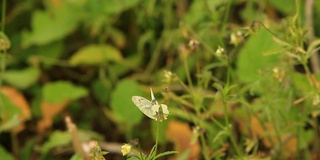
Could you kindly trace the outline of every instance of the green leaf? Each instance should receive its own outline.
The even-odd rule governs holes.
[[[83,158],[79,155],[75,153],[71,158],[70,160],[83,160]]]
[[[298,143],[300,148],[304,148],[308,147],[308,143],[309,145],[310,143],[315,136],[313,131],[311,130],[300,129],[299,139],[298,137],[299,142]]]
[[[71,65],[75,65],[74,66],[82,64],[93,65],[99,65],[109,61],[113,61],[117,62],[121,60],[122,60],[122,56],[119,50],[110,45],[89,45],[80,49],[78,52],[74,53],[74,54],[69,61]]]
[[[128,56],[119,63],[108,66],[109,67],[110,67],[109,71],[113,73],[112,74],[118,77],[119,77],[126,73],[130,71],[132,71],[133,68],[136,69],[138,68],[138,64],[140,63],[141,59],[141,57],[136,55],[132,56]]]
[[[23,40],[24,38],[23,46],[28,46],[33,44],[38,45],[48,44],[49,43],[62,38],[69,34],[76,29],[77,26],[80,19],[80,18],[79,14],[75,14],[74,15],[75,11],[65,5],[60,6],[62,7],[51,8],[53,9],[49,11],[41,11],[37,10],[33,13],[32,18],[32,25],[31,23],[32,31],[30,32],[23,32]]]
[[[64,45],[62,41],[55,41],[57,42],[50,43],[46,45],[38,46],[36,48],[34,52],[36,54],[31,55],[29,59],[31,59],[35,58],[40,59],[43,64],[46,68],[48,68],[55,64],[59,63],[59,58],[63,53]]]
[[[8,70],[4,73],[3,78],[5,81],[11,85],[21,89],[25,89],[27,88],[36,82],[39,78],[40,72],[38,68],[32,67],[28,67],[28,68],[21,70]]]
[[[103,81],[99,80],[95,80],[97,81],[94,81],[92,85],[93,93],[96,99],[99,100],[99,101],[104,103],[108,101],[111,93],[111,89],[104,84]]]
[[[75,100],[83,97],[89,94],[85,87],[77,86],[75,85],[70,82],[66,81],[57,81],[55,82],[48,83],[43,87],[42,91],[43,97],[46,101],[53,103],[58,103],[62,102],[66,100]]]
[[[127,160],[141,160],[139,158],[135,157],[131,157],[127,158]]]
[[[293,14],[295,11],[295,2],[291,0],[269,0],[271,1],[267,1],[277,9],[281,11],[282,13],[287,14]]]
[[[108,1],[106,5],[104,5],[105,9],[104,7],[106,13],[118,13],[122,12],[127,9],[131,8],[137,5],[141,0],[120,0],[122,1],[114,0],[110,0],[112,1]],[[100,1],[99,1],[95,3],[100,3]]]
[[[156,154],[156,150],[157,146],[156,143],[152,148],[147,158],[148,159],[152,160],[150,159],[157,159],[155,158]]]
[[[268,55],[264,55],[266,52],[278,49],[280,46],[276,43],[273,41],[272,36],[271,34],[264,30],[259,30],[255,36],[251,36],[243,48],[241,49],[240,54],[238,58],[237,65],[238,66],[237,73],[241,81],[249,83],[258,80],[260,77],[259,72],[269,67],[273,67],[277,62],[278,64],[278,59],[279,55],[278,54]]]
[[[32,155],[34,152],[34,148],[36,147],[37,143],[37,138],[33,138],[31,139],[27,139],[29,140],[25,143],[27,144],[24,144],[23,149],[22,147],[19,151],[19,160],[30,160],[32,156]]]
[[[189,12],[186,13],[184,18],[184,22],[191,25],[195,25],[199,24],[207,18],[209,18],[207,13],[206,11],[206,7],[209,7],[204,3],[208,3],[207,2],[201,1],[193,1],[190,7]]]
[[[44,143],[40,150],[44,157],[51,149],[52,149],[56,147],[61,147],[66,146],[66,145],[71,143],[71,136],[69,132],[65,131],[56,131],[52,133],[48,141]]]
[[[294,73],[290,74],[291,80],[293,84],[297,89],[299,94],[305,94],[310,93],[310,91],[314,90],[314,86],[311,85],[310,82],[304,74],[296,72],[292,72]],[[320,73],[319,73],[315,75],[316,80],[317,79],[320,79]]]
[[[161,153],[157,155],[156,155],[155,159],[168,155],[172,154],[176,154],[179,152],[175,151],[168,151]]]
[[[142,95],[143,93],[140,89],[138,85],[135,81],[127,80],[122,80],[122,81],[118,83],[116,87],[111,96],[111,106],[112,110],[117,117],[123,122],[124,122],[130,127],[131,127],[136,124],[137,124],[142,120],[143,116],[142,112],[135,106],[131,99],[133,95]]]
[[[191,151],[189,150],[191,149],[187,149],[185,150],[181,153],[180,153],[176,159],[177,160],[183,160],[188,159],[189,156]]]
[[[1,144],[0,147],[0,151],[1,159],[6,160],[14,160],[12,155],[7,151],[6,150]]]
[[[15,115],[13,116],[7,121],[3,124],[1,124],[0,129],[0,133],[4,131],[8,131],[14,127],[18,126],[20,123],[20,121],[18,115]]]
[[[0,93],[0,98],[2,102],[3,106],[2,108],[0,105],[0,109],[4,109],[2,110],[0,110],[1,113],[7,117],[11,119],[10,122],[11,120],[13,121],[8,124],[12,124],[14,121],[14,117],[13,119],[11,118],[17,115],[23,115],[22,111],[14,104],[13,104],[11,100],[1,92]]]

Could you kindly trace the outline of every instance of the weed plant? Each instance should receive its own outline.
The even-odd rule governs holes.
[[[319,159],[320,141],[319,131],[320,101],[319,28],[320,2],[311,0],[302,1],[270,0],[266,1],[250,0],[193,0],[140,0],[102,1],[92,0],[80,1],[46,0],[11,1],[1,0],[0,59],[0,159],[70,159],[74,160],[85,159],[137,159],[144,160],[167,159],[205,159]],[[156,94],[151,89],[151,100],[148,96],[151,86]]]

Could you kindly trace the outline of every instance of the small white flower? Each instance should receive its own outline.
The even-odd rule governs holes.
[[[162,81],[166,83],[170,83],[176,81],[177,79],[176,75],[171,72],[172,71],[165,70],[163,75],[164,77]]]
[[[164,73],[164,77],[167,79],[171,79],[173,75],[171,71],[169,71],[165,70]]]
[[[239,31],[237,32],[235,33],[237,34],[233,33],[231,34],[230,37],[230,43],[236,46],[240,44],[244,39],[242,34],[243,33]]]
[[[192,49],[197,49],[199,45],[199,42],[196,40],[190,40],[188,45],[190,45],[188,46]]]
[[[218,48],[215,53],[217,57],[221,57],[222,56],[224,52],[224,48],[223,48],[219,46],[218,47]]]
[[[312,100],[312,104],[315,106],[319,104],[320,102],[320,95],[318,94],[314,96]]]
[[[238,37],[242,37],[243,35],[241,31],[237,31],[237,35]]]

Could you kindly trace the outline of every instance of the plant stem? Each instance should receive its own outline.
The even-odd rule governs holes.
[[[159,126],[160,122],[158,121],[157,120],[157,125],[156,138],[155,151],[154,152],[156,156],[157,153],[158,142],[159,136]]]
[[[139,153],[139,154],[135,151],[133,150],[131,150],[135,153],[134,154],[138,156],[138,154],[140,156],[140,160],[143,160],[144,158],[143,153],[142,155],[142,150],[140,144],[141,143],[138,143]]]
[[[200,134],[200,138],[201,144],[203,149],[202,149],[204,157],[205,160],[210,160],[210,158],[207,151],[206,146],[205,139],[203,135],[204,134]]]
[[[7,53],[6,49],[2,51],[0,51],[0,59],[1,57],[0,62],[1,60],[0,69],[0,90],[2,87],[3,75],[5,71],[6,65],[6,61]],[[5,25],[5,16],[6,4],[6,0],[2,0],[3,3],[2,4],[1,20],[1,24],[0,33],[4,33]],[[0,118],[4,117],[4,113],[3,110],[4,104],[2,98],[2,96],[0,96]]]
[[[241,152],[237,145],[235,140],[232,134],[232,125],[230,128],[229,125],[230,122],[229,121],[227,107],[227,105],[224,94],[223,96],[223,105],[224,111],[225,117],[224,115],[226,125],[228,125],[227,127],[228,129],[228,134],[230,138],[232,144],[237,154],[240,158],[241,159],[243,159],[242,153]]]
[[[159,41],[158,41],[152,54],[152,56],[150,62],[147,67],[146,69],[146,73],[149,74],[151,73],[149,72],[153,72],[151,71],[155,68],[161,53],[161,49],[163,42],[162,43],[163,34],[162,36]]]
[[[2,2],[2,6],[1,21],[1,26],[0,31],[4,32],[5,28],[5,19],[6,5],[6,0],[2,0],[3,4]]]
[[[305,3],[305,17],[307,26],[309,31],[307,32],[307,36],[310,38],[314,37],[314,28],[313,17],[312,17],[314,9],[314,5],[315,1],[313,0],[306,0]],[[312,71],[316,74],[320,71],[319,56],[317,52],[313,52],[310,61],[311,63]]]
[[[2,52],[0,52],[1,63],[0,70],[0,92],[2,87],[3,76],[5,71],[6,65],[6,50]],[[4,115],[3,109],[4,105],[3,100],[1,95],[0,98],[0,111],[1,115],[0,116],[1,118],[5,116]]]
[[[189,87],[192,92],[193,90],[193,85],[189,69],[188,64],[187,57],[185,57],[183,58],[184,68],[186,73],[188,84]]]
[[[229,0],[228,2],[227,0],[227,5],[226,10],[224,16],[223,22],[221,26],[222,26],[222,33],[225,33],[226,30],[228,25],[227,24],[227,20],[228,22],[230,12],[231,6],[233,2],[233,0]]]
[[[228,130],[228,134],[230,138],[232,144],[237,154],[240,158],[241,159],[243,159],[242,153],[241,152],[237,145],[235,140],[232,134],[232,127],[229,127],[229,122],[227,106],[227,102],[225,94],[228,94],[224,92],[226,91],[222,91],[222,98],[224,114],[225,123],[227,126]],[[229,89],[228,88],[230,83],[230,78],[231,66],[228,59],[227,60],[227,84],[225,88]]]

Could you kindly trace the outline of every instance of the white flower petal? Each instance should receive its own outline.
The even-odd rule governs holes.
[[[161,104],[162,110],[164,114],[169,114],[168,108],[167,105],[163,104]]]

